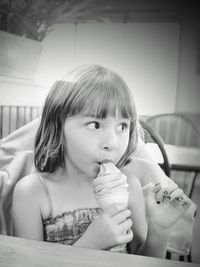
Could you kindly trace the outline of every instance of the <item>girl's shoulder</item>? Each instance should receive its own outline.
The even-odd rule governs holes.
[[[42,218],[44,218],[48,217],[48,216],[51,211],[51,206],[49,192],[46,183],[49,177],[48,176],[44,177],[38,173],[34,173],[24,177],[20,180],[17,183],[14,189],[13,198],[14,207],[18,206],[19,207],[24,207],[25,210],[28,207],[36,212],[34,213],[40,213]]]
[[[39,180],[39,174],[37,173],[32,173],[34,174],[30,174],[26,176],[25,176],[19,180],[16,184],[15,188],[26,189],[31,190],[35,188],[36,185],[37,187]]]
[[[42,197],[42,187],[41,183],[39,179],[39,174],[37,173],[33,173],[35,174],[31,174],[24,177],[17,182],[14,189],[14,197],[16,197],[20,196],[20,198],[24,197],[25,199],[36,198],[37,195],[38,200],[41,195]]]
[[[22,178],[23,179],[19,180],[15,186],[13,194],[13,209],[23,209],[21,208],[22,206],[24,210],[31,209],[34,214],[40,214],[42,218],[47,216],[48,215],[50,211],[49,207],[49,202],[47,194],[45,190],[44,185],[42,179],[46,179],[41,177],[39,173],[34,173],[36,174],[31,174]]]

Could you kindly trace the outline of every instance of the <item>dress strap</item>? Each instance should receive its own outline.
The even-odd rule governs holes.
[[[49,206],[49,217],[52,217],[53,213],[53,205],[51,197],[49,191],[46,180],[40,175],[38,176],[43,186],[44,191],[47,198],[47,199]]]

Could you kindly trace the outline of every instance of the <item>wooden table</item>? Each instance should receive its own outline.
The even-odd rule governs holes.
[[[182,147],[173,145],[169,145],[165,144],[164,146],[166,150],[170,165],[172,170],[180,170],[185,171],[200,172],[200,148],[186,147]],[[147,146],[148,150],[152,156],[157,162],[162,164],[163,162],[163,158],[161,153],[158,147],[155,143],[148,143]]]
[[[200,264],[194,264],[188,263],[141,256],[133,255],[129,255],[112,252],[88,249],[79,248],[63,245],[44,242],[38,241],[29,240],[5,236],[0,236],[0,266],[3,267],[51,267],[57,266],[62,267],[68,267],[66,266],[75,267],[140,267],[138,266],[147,267],[185,267],[200,266]]]

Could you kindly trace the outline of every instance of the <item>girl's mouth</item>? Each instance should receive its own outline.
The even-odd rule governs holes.
[[[106,163],[113,163],[114,165],[114,161],[110,159],[105,159],[97,163],[101,164],[99,165]]]

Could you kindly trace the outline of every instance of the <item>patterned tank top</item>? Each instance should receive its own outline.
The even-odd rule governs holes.
[[[46,181],[42,176],[39,176],[40,180],[42,183],[44,190],[46,196],[49,204],[49,218],[42,220],[43,224],[44,236],[44,241],[57,243],[69,245],[73,245],[84,233],[93,220],[102,213],[103,210],[99,207],[91,208],[83,208],[77,209],[73,211],[67,211],[61,214],[54,217],[52,216],[53,212],[53,205]],[[121,245],[110,249],[113,251],[127,253],[126,245]]]

